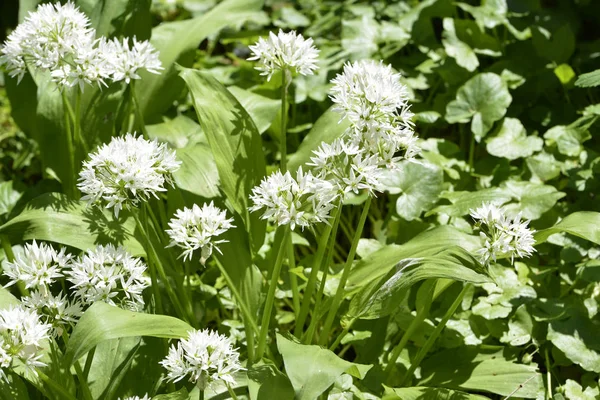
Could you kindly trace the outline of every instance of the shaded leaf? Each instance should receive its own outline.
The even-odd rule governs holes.
[[[594,87],[600,85],[600,69],[594,71],[580,75],[575,83],[576,86],[581,87]]]
[[[596,333],[600,327],[597,322],[592,321],[580,315],[574,315],[573,317],[563,320],[554,320],[549,322],[547,337],[555,346],[563,352],[568,359],[584,368],[585,370],[600,373],[600,341]]]
[[[261,134],[269,128],[280,110],[281,105],[281,101],[268,98],[260,95],[240,88],[235,86],[231,86],[227,88],[232,95],[237,99],[253,120],[258,130]]]
[[[579,211],[571,214],[562,219],[562,220],[552,227],[536,232],[534,236],[537,243],[545,242],[549,236],[555,233],[565,232],[577,236],[600,245],[600,213],[595,212]]]
[[[489,399],[486,397],[452,390],[443,388],[425,387],[392,388],[384,386],[386,390],[381,400],[484,400]]]
[[[498,157],[506,158],[510,160],[514,160],[520,158],[525,158],[542,149],[544,143],[542,139],[536,136],[527,136],[526,130],[518,119],[512,118],[505,118],[497,133],[494,137],[487,139],[486,143],[486,148],[489,154]]]

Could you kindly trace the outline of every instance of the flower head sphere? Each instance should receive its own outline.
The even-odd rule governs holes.
[[[207,329],[190,331],[187,338],[180,341],[177,345],[170,348],[167,357],[159,363],[167,370],[167,379],[176,382],[188,377],[189,381],[196,384],[200,390],[204,390],[210,385],[217,382],[222,382],[228,385],[236,385],[234,374],[243,369],[239,361],[239,353],[233,347],[229,338]]]
[[[33,291],[27,296],[21,298],[22,302],[24,306],[37,312],[41,320],[48,324],[52,327],[51,331],[52,337],[60,337],[64,329],[70,326],[74,326],[82,314],[82,306],[76,301],[71,301],[61,293],[55,296],[51,293],[44,293],[37,291]]]
[[[57,279],[63,277],[63,271],[67,266],[72,256],[65,254],[64,248],[59,251],[55,250],[52,246],[42,242],[38,244],[35,240],[25,245],[22,253],[17,254],[13,262],[5,262],[3,274],[10,278],[8,286],[22,281],[27,289],[35,289],[44,294],[49,293],[50,287]]]
[[[214,206],[212,202],[201,207],[195,204],[190,208],[185,208],[177,211],[169,223],[170,229],[166,231],[171,239],[169,246],[177,246],[184,249],[182,256],[186,259],[191,259],[195,250],[201,249],[201,259],[202,265],[211,256],[213,249],[220,251],[217,244],[227,242],[224,240],[215,240],[215,238],[234,226],[232,225],[233,219],[226,218],[226,212]]]
[[[150,285],[144,274],[146,266],[139,258],[135,258],[123,248],[110,245],[99,245],[95,248],[87,252],[71,263],[71,270],[66,273],[68,280],[72,283],[75,296],[84,304],[91,304],[97,301],[102,301],[126,309],[137,311],[143,310],[144,302],[142,295],[143,290]]]
[[[288,171],[284,174],[278,171],[263,179],[260,184],[252,189],[252,193],[250,197],[254,204],[249,211],[265,210],[261,218],[276,222],[279,226],[289,224],[292,230],[297,226],[303,228],[319,222],[324,222],[328,219],[330,210],[334,207],[334,201],[338,195],[336,188],[329,182],[313,176],[311,172],[304,173],[300,167],[295,180]]]
[[[27,70],[28,66],[41,71],[57,71],[62,69],[67,65],[76,64],[76,60],[85,50],[90,48],[94,42],[95,31],[90,26],[90,20],[70,2],[63,5],[59,3],[41,5],[24,20],[10,35],[0,51],[0,65],[5,65],[10,76],[22,79]]]
[[[269,81],[273,74],[278,70],[287,71],[293,74],[312,75],[317,68],[317,63],[319,50],[313,46],[313,41],[311,38],[305,39],[302,35],[292,31],[284,33],[281,29],[277,35],[270,31],[268,39],[260,38],[256,44],[249,47],[253,54],[248,60],[259,60],[257,70],[261,71],[261,75],[266,75]]]
[[[343,138],[339,138],[330,144],[323,142],[319,148],[313,152],[314,155],[308,165],[314,167],[314,171],[319,179],[332,183],[334,187],[338,190],[340,194],[351,192],[358,194],[360,190],[366,190],[372,194],[380,186],[379,179],[380,171],[378,158],[374,155],[368,154],[358,146],[348,143]]]
[[[394,120],[399,120],[402,124],[410,125],[412,116],[408,102],[408,90],[400,81],[400,74],[393,72],[391,66],[371,60],[363,60],[352,63],[345,63],[342,75],[338,74],[332,81],[333,85],[330,96],[335,105],[334,110],[342,114],[342,118],[347,118],[358,130],[372,129],[382,123],[388,123]]]
[[[521,221],[521,213],[512,218],[507,217],[505,209],[489,203],[484,203],[482,206],[470,212],[471,217],[476,221],[475,226],[481,230],[480,235],[483,246],[479,251],[482,263],[489,264],[491,260],[495,261],[499,258],[505,257],[509,257],[513,263],[515,257],[523,258],[529,257],[536,251],[534,247],[535,241],[533,234],[535,231],[528,228],[529,221]]]
[[[150,42],[146,41],[138,41],[134,36],[131,47],[127,39],[120,41],[116,38],[106,43],[104,52],[109,55],[108,60],[112,67],[112,79],[116,82],[124,80],[128,84],[133,80],[141,79],[137,72],[141,69],[146,69],[149,73],[158,74],[163,69],[158,52]]]
[[[0,311],[0,378],[6,379],[6,370],[12,368],[16,365],[21,365],[34,374],[38,374],[35,369],[45,365],[41,360],[43,342],[49,338],[50,325],[41,322],[36,312],[22,307],[11,307]]]
[[[91,203],[105,202],[107,208],[114,207],[114,212],[117,217],[121,209],[128,209],[137,205],[141,199],[145,201],[152,196],[157,197],[157,192],[165,191],[165,183],[172,183],[171,174],[177,170],[181,163],[176,160],[175,152],[169,149],[165,143],[160,144],[156,141],[149,141],[128,133],[125,137],[115,137],[108,143],[99,148],[97,152],[91,154],[90,159],[84,163],[79,179],[78,187],[84,194],[81,200],[86,200]]]

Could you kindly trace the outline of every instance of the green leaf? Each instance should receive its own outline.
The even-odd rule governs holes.
[[[341,359],[331,351],[315,345],[302,345],[287,339],[281,335],[277,333],[277,347],[283,358],[286,372],[293,386],[298,400],[312,400],[317,398],[334,383],[339,376],[345,373],[349,374],[360,379],[364,377],[372,366],[353,363]]]
[[[500,205],[511,200],[511,196],[503,190],[499,188],[490,188],[472,192],[462,191],[446,192],[440,196],[449,200],[453,204],[449,205],[442,205],[435,208],[426,214],[426,216],[434,214],[445,214],[451,217],[458,217],[468,215],[471,209],[479,208],[483,203],[490,202]]]
[[[19,300],[9,291],[5,288],[4,287],[0,287],[0,309],[5,309],[10,307],[11,306],[17,306],[21,304]]]
[[[27,388],[21,377],[16,374],[12,372],[7,372],[5,377],[2,379],[0,379],[0,399],[21,400],[28,400],[30,399]]]
[[[501,342],[510,344],[512,346],[522,346],[530,342],[533,328],[533,322],[531,317],[527,311],[525,305],[521,305],[517,309],[515,313],[508,322],[509,329],[500,339]]]
[[[384,386],[385,390],[382,400],[486,400],[489,398],[479,395],[469,394],[469,393],[442,388],[426,387],[391,388]]]
[[[221,84],[208,74],[190,69],[183,69],[180,75],[186,83],[190,91],[200,124],[209,142],[219,174],[222,190],[237,213],[241,216],[250,235],[252,247],[257,250],[263,243],[266,226],[266,222],[260,219],[257,213],[249,214],[249,196],[253,187],[259,184],[266,172],[265,161],[262,149],[262,141],[254,123],[246,111],[230,92]]]
[[[271,125],[280,110],[281,105],[281,101],[268,98],[235,86],[231,86],[227,88],[230,92],[236,98],[251,117],[255,124],[260,134],[266,131]]]
[[[505,118],[496,135],[486,140],[486,148],[489,154],[498,157],[505,158],[512,160],[529,157],[534,153],[542,150],[544,140],[536,136],[528,136],[524,127],[518,119],[512,118]]]
[[[554,69],[554,73],[559,80],[563,85],[567,85],[572,82],[572,81],[576,76],[576,75],[572,68],[569,64],[561,64]]]
[[[560,199],[564,197],[566,193],[558,191],[554,186],[546,185],[523,181],[514,181],[510,180],[502,183],[502,189],[504,189],[506,194],[510,195],[517,203],[512,203],[505,205],[508,212],[513,214],[522,213],[523,218],[534,220],[539,219],[543,214],[551,209],[556,203]]]
[[[570,318],[563,320],[554,320],[549,322],[547,337],[556,347],[562,351],[569,360],[581,366],[585,370],[593,372],[600,373],[600,341],[596,333],[600,327],[597,322],[576,314]]]
[[[358,262],[351,271],[348,281],[349,286],[352,288],[360,287],[387,274],[397,263],[405,259],[423,257],[431,255],[453,246],[459,246],[468,251],[475,251],[481,247],[480,240],[477,236],[469,235],[454,228],[446,225],[442,225],[428,231],[425,231],[403,245],[388,245],[376,251],[371,253],[366,257]]]
[[[446,108],[446,120],[450,123],[468,123],[471,119],[471,130],[475,136],[476,140],[480,141],[487,133],[491,129],[494,122],[499,120],[505,115],[506,111],[512,100],[512,98],[505,84],[500,76],[493,73],[481,73],[472,78],[468,81],[458,90],[456,99],[450,102]]]
[[[268,400],[272,399],[285,400],[293,400],[295,395],[294,389],[289,379],[277,369],[274,365],[270,364],[259,363],[253,365],[248,371],[248,387],[251,400]]]
[[[64,357],[67,365],[71,365],[98,344],[107,340],[119,338],[141,336],[148,336],[164,338],[179,338],[186,337],[188,332],[193,329],[188,324],[176,318],[168,316],[139,313],[125,310],[100,302],[96,302],[85,312],[73,330]]]
[[[576,37],[568,23],[565,23],[554,31],[550,32],[541,26],[535,26],[532,30],[532,43],[536,51],[541,57],[559,64],[567,62],[575,50],[576,44]]]
[[[398,169],[389,171],[385,176],[383,182],[390,193],[400,193],[400,197],[396,200],[396,211],[400,216],[408,221],[414,220],[420,216],[422,212],[428,211],[437,201],[439,195],[443,188],[443,171],[435,165],[421,162],[402,162]]]
[[[96,28],[96,37],[122,35],[128,37],[136,36],[138,40],[145,40],[150,37],[152,22],[150,11],[151,0],[114,0],[110,1],[102,0],[77,0],[76,5],[91,19],[91,26]]]
[[[479,65],[479,62],[477,56],[471,47],[457,37],[453,18],[444,18],[443,23],[443,35],[442,41],[445,50],[448,55],[456,60],[456,63],[460,66],[472,72],[476,70]]]
[[[173,177],[177,187],[208,199],[218,197],[219,195],[219,173],[213,155],[209,146],[203,142],[195,145],[175,150],[178,158],[182,163],[181,168],[174,173]]]
[[[135,225],[133,218],[126,218],[124,213],[120,220],[115,220],[111,211],[92,206],[88,207],[84,202],[70,200],[64,195],[57,193],[47,193],[30,201],[22,212],[0,227],[0,234],[5,234],[9,236],[13,244],[34,239],[55,242],[83,250],[95,247],[98,244],[110,243],[123,245],[128,251],[135,255],[143,255],[144,251],[142,246],[133,236]]]
[[[392,270],[384,277],[365,286],[352,298],[348,313],[349,318],[374,319],[384,317],[394,312],[405,295],[408,288],[422,280],[434,278],[445,278],[454,280],[482,284],[490,281],[486,270],[470,253],[460,247],[456,246],[439,251],[424,257],[399,259]],[[382,269],[390,269],[385,265],[378,265]]]
[[[549,236],[556,233],[565,232],[585,239],[600,245],[600,213],[596,212],[581,211],[570,214],[564,218],[554,226],[537,232],[534,235],[537,243],[542,243],[546,241]]]
[[[184,388],[186,387],[182,388],[176,392],[171,392],[173,393],[159,395],[152,397],[152,400],[189,400],[189,394],[186,388]]]
[[[595,87],[600,85],[600,69],[594,71],[580,75],[575,83],[576,86],[581,87]]]
[[[544,137],[546,140],[546,145],[551,146],[556,145],[560,153],[568,156],[577,157],[584,150],[583,143],[591,138],[588,128],[598,117],[591,115],[589,116],[585,116],[567,126],[559,125],[553,127],[544,133]]]
[[[0,215],[2,215],[10,212],[21,197],[21,193],[13,189],[13,181],[7,181],[5,182],[0,182]]]
[[[166,110],[172,106],[174,100],[181,96],[185,88],[183,82],[179,79],[176,64],[188,67],[192,65],[195,52],[201,42],[208,37],[217,33],[226,26],[242,24],[246,19],[252,17],[256,11],[262,9],[263,0],[224,0],[209,11],[198,17],[187,20],[163,23],[153,29],[151,42],[159,52],[164,71],[159,75],[147,73],[142,73],[142,84],[136,87],[140,104],[146,121],[156,120]]]
[[[331,110],[331,107],[317,120],[310,131],[303,140],[297,151],[289,157],[288,164],[288,169],[294,171],[299,167],[310,161],[310,157],[314,154],[311,153],[320,146],[322,142],[329,143],[333,142],[336,138],[340,137],[349,126],[347,119],[340,121],[340,114]]]
[[[598,387],[598,384],[594,385],[595,387],[588,386],[584,391],[583,388],[580,384],[573,380],[567,379],[564,386],[565,394],[568,399],[589,400],[597,400],[600,396],[600,391]]]
[[[478,348],[461,347],[455,349],[442,351],[435,354],[421,363],[421,379],[419,384],[425,386],[441,386],[451,389],[493,393],[503,397],[511,395],[516,398],[537,398],[539,389],[543,389],[542,377],[537,370],[537,365],[523,365],[514,363],[504,359],[501,353],[486,354],[485,350]]]
[[[172,147],[178,149],[184,148],[188,146],[192,146],[199,143],[208,143],[200,125],[190,118],[183,115],[179,115],[174,118],[160,123],[146,126],[148,134],[151,139],[156,139],[162,142],[166,142]]]

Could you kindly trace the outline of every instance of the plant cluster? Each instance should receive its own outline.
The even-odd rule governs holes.
[[[597,202],[600,149],[598,145],[598,34],[587,27],[600,22],[600,5],[594,2],[478,0],[373,1],[183,0],[124,1],[71,0],[58,2],[21,1],[2,6],[0,58],[0,242],[0,399],[36,400],[341,399],[530,399],[587,400],[600,398],[600,345],[597,339],[600,292],[600,218]]]

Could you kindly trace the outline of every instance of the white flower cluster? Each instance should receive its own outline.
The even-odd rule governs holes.
[[[260,38],[256,44],[249,47],[253,54],[248,60],[259,60],[259,65],[255,68],[261,72],[261,75],[266,75],[269,81],[273,74],[278,70],[286,71],[288,73],[306,75],[312,75],[318,67],[317,64],[319,50],[313,46],[313,41],[311,38],[305,39],[302,35],[292,31],[284,33],[281,29],[277,35],[270,31],[268,39]]]
[[[190,331],[187,338],[182,340],[175,346],[171,346],[165,359],[159,363],[167,370],[168,380],[177,382],[189,376],[189,381],[196,384],[200,390],[204,390],[210,385],[216,382],[222,382],[228,385],[235,385],[236,381],[233,375],[243,369],[239,361],[239,353],[233,347],[229,338],[207,329]]]
[[[57,296],[52,293],[51,286],[56,283],[58,279],[62,278],[71,261],[71,256],[66,254],[64,248],[59,252],[50,245],[33,241],[34,243],[26,244],[22,253],[18,253],[13,262],[6,262],[3,273],[11,279],[7,285],[12,285],[21,281],[27,289],[31,290],[30,295],[21,297],[22,302],[25,307],[36,310],[43,320],[51,325],[53,335],[60,336],[65,327],[74,325],[83,312],[79,303],[70,301],[61,291]]]
[[[50,325],[41,322],[36,312],[22,307],[12,307],[0,311],[0,378],[6,379],[6,372],[9,368],[13,368],[18,365],[23,366],[33,374],[37,374],[35,369],[45,365],[41,360],[42,354],[41,350],[44,343],[49,337]]]
[[[157,192],[165,191],[165,183],[172,184],[171,174],[179,168],[181,162],[177,161],[175,152],[169,149],[165,143],[160,144],[156,141],[149,141],[129,133],[124,137],[114,137],[111,142],[100,147],[97,152],[91,154],[90,159],[84,163],[79,179],[78,187],[85,195],[81,198],[93,204],[104,200],[107,208],[114,207],[114,213],[117,218],[121,208],[129,209],[137,205],[141,199],[145,201],[152,196],[157,197]]]
[[[166,231],[171,239],[169,246],[177,246],[184,249],[182,255],[185,259],[191,259],[194,251],[201,249],[201,263],[204,264],[206,260],[210,257],[214,249],[220,252],[219,248],[215,245],[226,242],[226,240],[215,240],[214,238],[222,234],[234,226],[232,225],[233,219],[227,219],[225,211],[221,210],[212,203],[204,204],[202,208],[195,204],[191,208],[185,208],[176,212],[175,217],[170,220],[169,225],[171,229]]]
[[[515,257],[523,258],[529,257],[536,251],[534,247],[535,241],[533,234],[535,231],[528,228],[529,221],[521,221],[521,214],[519,214],[512,219],[506,216],[505,209],[489,203],[485,203],[481,207],[470,211],[471,217],[476,220],[475,226],[481,230],[480,235],[483,247],[479,251],[482,264],[489,264],[492,260],[495,262],[499,258],[509,257],[513,263]]]
[[[297,226],[303,228],[319,222],[327,221],[330,211],[334,206],[334,201],[338,195],[336,187],[330,182],[313,176],[311,172],[304,173],[300,167],[295,180],[288,171],[284,174],[278,171],[263,179],[259,186],[254,187],[250,197],[254,204],[249,211],[265,210],[262,217],[281,225],[289,224],[292,230]]]
[[[143,290],[150,285],[144,274],[146,266],[139,258],[135,258],[123,248],[110,245],[99,245],[95,248],[88,251],[71,263],[71,269],[66,272],[67,278],[73,285],[74,295],[84,304],[91,304],[97,301],[102,301],[126,309],[137,311],[143,310],[144,302],[142,295]]]
[[[147,41],[139,42],[133,37],[133,46],[129,46],[128,39],[110,41],[103,37],[97,40],[95,30],[90,27],[90,20],[70,2],[64,4],[42,4],[33,12],[12,32],[5,43],[0,49],[0,66],[4,65],[11,77],[18,77],[19,82],[30,67],[35,71],[50,71],[51,77],[61,88],[79,86],[83,91],[85,84],[106,84],[106,80],[118,81],[125,80],[128,84],[131,79],[140,79],[137,71],[143,68],[156,75],[162,69],[156,49]]]
[[[151,400],[147,393],[146,395],[145,394],[143,397],[135,396],[131,396],[123,398],[122,400]],[[118,399],[121,400],[121,398]]]

